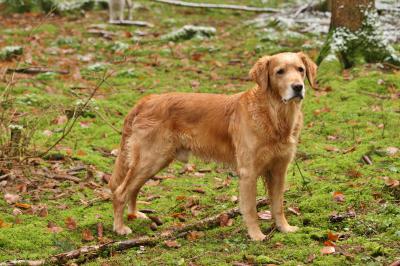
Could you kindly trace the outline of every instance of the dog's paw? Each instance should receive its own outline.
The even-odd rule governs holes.
[[[265,236],[262,232],[249,232],[250,238],[254,241],[262,241],[266,238],[266,234]]]
[[[123,226],[118,228],[114,228],[114,231],[119,235],[128,235],[132,233],[132,230],[127,226],[123,225]]]
[[[295,226],[291,226],[289,225],[287,226],[278,228],[279,231],[285,233],[290,233],[295,232],[299,230],[299,227]]]

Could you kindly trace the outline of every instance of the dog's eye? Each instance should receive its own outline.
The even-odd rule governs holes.
[[[304,72],[304,68],[303,67],[299,67],[298,70],[299,72],[303,73]]]
[[[276,72],[279,76],[280,75],[284,74],[285,70],[284,72],[284,69],[280,69]]]

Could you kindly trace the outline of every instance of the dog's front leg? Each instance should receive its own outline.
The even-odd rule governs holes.
[[[243,168],[240,168],[239,171],[240,178],[239,183],[239,200],[240,210],[242,214],[250,236],[252,240],[259,241],[264,240],[266,236],[262,233],[259,226],[256,205],[257,181],[257,175],[251,170]]]
[[[275,221],[277,229],[285,233],[294,232],[298,230],[298,226],[290,226],[287,221],[284,212],[283,204],[284,198],[284,190],[285,178],[289,162],[290,161],[278,161],[273,164],[270,170],[266,175],[266,179],[268,188],[268,192],[271,202],[271,212],[272,216]]]

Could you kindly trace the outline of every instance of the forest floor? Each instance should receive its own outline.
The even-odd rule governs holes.
[[[248,71],[260,56],[285,51],[304,51],[315,60],[326,36],[317,32],[300,32],[296,26],[272,19],[262,27],[249,23],[258,14],[247,12],[183,8],[141,0],[135,11],[135,19],[150,22],[155,27],[144,27],[107,25],[107,11],[91,11],[84,15],[48,16],[33,13],[4,15],[0,18],[0,48],[18,45],[23,47],[23,54],[13,59],[0,61],[1,125],[0,145],[9,141],[10,128],[23,126],[20,151],[24,157],[34,151],[44,151],[59,139],[74,117],[74,110],[85,102],[106,73],[110,74],[65,138],[43,158],[30,158],[21,163],[10,163],[1,157],[0,182],[0,262],[16,259],[38,259],[84,246],[111,240],[128,239],[112,232],[112,208],[106,183],[112,170],[124,117],[130,109],[144,95],[174,91],[223,93],[232,94],[251,88],[254,84],[248,77]],[[272,233],[268,242],[250,242],[240,216],[216,228],[195,232],[172,243],[163,241],[152,247],[145,246],[108,254],[84,263],[88,265],[298,265],[306,264],[325,265],[387,265],[400,259],[400,151],[400,70],[384,64],[367,64],[341,71],[327,63],[319,71],[319,90],[308,89],[304,103],[305,122],[296,158],[288,172],[285,209],[290,223],[301,227],[300,231],[292,234]],[[214,163],[205,163],[192,158],[189,165],[174,163],[145,185],[139,197],[139,209],[151,210],[163,223],[156,228],[150,229],[151,221],[134,219],[126,222],[134,232],[128,237],[149,236],[166,229],[196,221],[237,206],[237,177],[235,172]],[[213,37],[171,41],[164,40],[161,36],[188,24],[214,27],[217,31]],[[56,70],[67,70],[68,74],[49,72],[32,75],[24,73],[7,74],[6,69],[16,67],[18,61],[19,67],[38,66]],[[260,209],[262,230],[268,231],[272,224],[267,207]],[[260,5],[261,1],[230,1],[237,4],[251,3]],[[265,194],[261,180],[258,185],[259,197]],[[270,1],[272,7],[282,7],[278,1]]]

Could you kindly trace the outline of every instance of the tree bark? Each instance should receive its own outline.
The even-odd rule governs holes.
[[[364,11],[375,7],[374,0],[331,0],[331,27],[330,25],[331,30],[339,27],[343,27],[355,32],[362,27],[362,23],[365,18],[365,14]]]
[[[393,47],[388,42],[380,29],[379,17],[375,7],[375,0],[331,0],[331,17],[330,32],[317,60],[317,64],[321,65],[323,61],[327,61],[331,62],[335,61],[338,62],[329,65],[338,64],[345,68],[349,68],[357,64],[380,62],[386,62],[398,66],[400,65],[400,58]],[[329,57],[329,61],[324,59]]]

